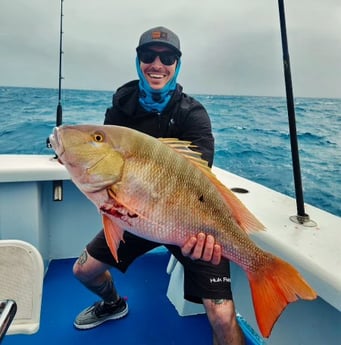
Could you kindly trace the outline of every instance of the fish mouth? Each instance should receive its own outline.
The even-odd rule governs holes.
[[[56,127],[53,129],[53,133],[49,136],[49,140],[51,145],[57,156],[61,156],[64,152],[64,147],[59,133],[59,129],[60,128]]]

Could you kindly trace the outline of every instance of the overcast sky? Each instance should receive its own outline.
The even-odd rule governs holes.
[[[184,87],[184,91],[190,94],[210,94],[284,96],[285,94],[277,0],[186,0],[180,1],[140,0],[64,0],[64,52],[63,62],[64,88],[111,90],[132,79],[136,79],[135,60],[135,50],[140,34],[151,27],[162,25],[171,29],[179,35],[183,52],[182,67],[178,80]],[[13,86],[58,87],[60,0],[0,0],[0,85]],[[294,95],[302,97],[341,97],[341,0],[286,0],[285,4],[290,58]]]

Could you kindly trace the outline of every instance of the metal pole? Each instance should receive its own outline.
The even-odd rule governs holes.
[[[61,125],[62,123],[62,115],[61,92],[61,85],[63,77],[62,76],[62,67],[63,45],[63,1],[65,0],[61,0],[60,7],[60,30],[59,53],[59,68],[58,99],[58,103],[56,113],[56,125],[57,127]],[[61,180],[55,180],[57,181],[53,181],[53,200],[56,201],[62,201],[63,199],[63,181]]]
[[[59,73],[58,94],[58,101],[56,117],[56,126],[60,126],[62,123],[62,115],[61,94],[61,85],[63,77],[62,76],[62,65],[63,45],[63,0],[61,0],[60,19],[60,34],[59,55]]]
[[[308,223],[310,222],[309,215],[305,213],[303,192],[299,157],[299,153],[297,137],[294,101],[292,83],[290,65],[286,27],[284,4],[284,0],[278,0],[279,13],[281,34],[283,57],[284,75],[285,79],[286,95],[288,115],[290,136],[293,170],[296,199],[297,215],[290,217],[291,220],[301,224]]]

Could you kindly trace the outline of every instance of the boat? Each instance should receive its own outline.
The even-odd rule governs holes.
[[[72,322],[76,312],[93,301],[93,296],[85,292],[80,283],[72,281],[72,263],[82,250],[84,243],[94,235],[93,231],[100,228],[101,221],[96,209],[74,185],[64,167],[57,162],[52,155],[0,155],[0,179],[1,239],[14,239],[29,242],[41,253],[45,268],[45,275],[40,330],[32,336],[10,335],[5,337],[4,344],[19,344],[40,343],[40,331],[52,344],[63,343],[77,344],[87,338],[86,333],[104,334],[111,338],[110,323],[102,330],[81,332],[73,329]],[[243,203],[267,225],[267,231],[253,236],[257,244],[293,264],[317,292],[319,297],[313,301],[299,301],[288,306],[276,323],[269,339],[264,341],[260,336],[254,316],[248,283],[244,272],[232,263],[232,286],[237,310],[246,333],[250,338],[250,344],[336,344],[340,337],[341,281],[339,272],[340,262],[340,234],[341,218],[307,204],[306,210],[317,225],[307,227],[289,220],[295,206],[295,199],[214,166],[213,171],[224,184],[236,191]],[[182,299],[181,271],[177,266],[170,268],[170,275],[166,272],[169,255],[165,249],[147,254],[148,260],[164,263],[163,267],[156,265],[159,271],[154,272],[154,264],[141,268],[142,272],[153,271],[152,279],[158,281],[161,276],[164,284],[157,293],[163,297],[162,305],[171,314],[178,324],[190,317],[192,326],[200,330],[200,339],[194,344],[205,344],[211,331],[202,317],[203,310]],[[129,317],[112,325],[116,337],[118,332],[126,339],[126,324],[121,331],[117,324],[132,321],[131,327],[135,328],[134,323],[146,325],[136,333],[142,336],[141,341],[131,342],[127,338],[124,344],[160,344],[160,338],[149,333],[159,333],[163,344],[182,344],[178,337],[175,341],[164,328],[154,328],[154,315],[140,310],[140,315],[135,315],[133,304]],[[143,293],[136,286],[133,279],[129,278],[122,289],[128,292],[128,301],[144,299]],[[56,288],[51,285],[52,280],[64,279],[71,287]],[[62,184],[63,201],[55,201],[58,191]],[[159,309],[158,318],[168,319]],[[148,284],[152,276],[146,275],[144,283]],[[65,269],[64,273],[57,272],[58,265]],[[57,325],[67,332],[61,335]],[[201,334],[202,329],[207,333],[206,338]],[[49,276],[55,272],[57,277]],[[71,300],[74,307],[70,309]]]
[[[128,316],[120,321],[109,322],[92,330],[84,331],[76,330],[72,324],[75,315],[82,309],[95,301],[95,297],[72,277],[72,264],[81,252],[85,244],[101,226],[101,219],[96,209],[73,184],[68,173],[52,155],[0,155],[0,243],[8,241],[14,246],[27,244],[32,247],[28,251],[36,256],[41,275],[33,276],[21,269],[16,275],[14,290],[21,285],[28,291],[31,286],[29,278],[37,282],[38,314],[34,327],[28,327],[28,321],[24,317],[23,326],[19,327],[22,305],[19,296],[16,302],[18,310],[13,309],[11,289],[3,290],[10,278],[2,276],[0,287],[0,321],[7,309],[9,322],[3,330],[4,335],[2,340],[4,344],[78,344],[99,342],[136,345],[171,344],[211,344],[211,331],[202,306],[185,301],[182,292],[182,267],[163,247],[152,251],[136,262],[125,276],[115,272],[116,283],[126,294],[130,309]],[[341,276],[338,270],[341,264],[340,243],[341,218],[306,203],[298,207],[296,199],[214,166],[213,171],[221,182],[236,193],[237,197],[266,225],[267,231],[252,235],[252,239],[262,248],[286,260],[299,270],[318,295],[315,301],[300,301],[290,304],[278,319],[269,338],[262,339],[255,319],[248,282],[244,272],[235,264],[231,263],[232,288],[240,325],[245,335],[247,344],[294,345],[313,345],[336,344],[341,341]],[[61,124],[60,113],[62,108],[57,104],[57,125]]]

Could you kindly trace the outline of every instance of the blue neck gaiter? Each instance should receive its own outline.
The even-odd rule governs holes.
[[[160,113],[164,110],[170,99],[173,93],[176,88],[176,82],[178,74],[180,69],[181,63],[181,59],[178,60],[175,72],[173,77],[163,88],[159,90],[155,90],[151,88],[144,75],[140,67],[140,62],[137,56],[136,58],[136,67],[139,78],[139,88],[140,90],[139,101],[143,108],[148,111],[154,111]]]

